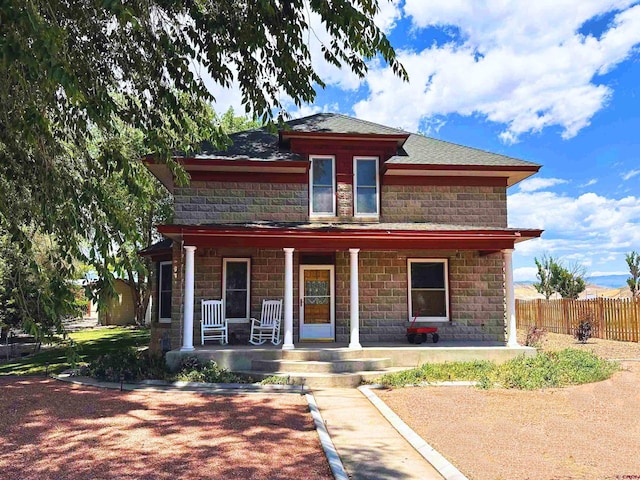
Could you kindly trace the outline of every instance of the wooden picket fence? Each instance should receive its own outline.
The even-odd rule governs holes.
[[[593,322],[592,337],[612,340],[640,342],[640,298],[630,299],[597,298],[584,300],[549,300],[539,299],[527,301],[523,300],[516,300],[516,320],[518,328],[527,329],[534,325],[549,332],[572,335],[575,327],[582,319],[591,318]]]

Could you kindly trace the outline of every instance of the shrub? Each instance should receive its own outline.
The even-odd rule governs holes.
[[[558,387],[595,382],[609,378],[620,366],[616,363],[601,359],[592,353],[575,349],[567,349],[560,351],[539,353],[534,357],[520,356],[497,367],[496,381],[505,388],[514,388],[528,390],[543,388]]]
[[[287,385],[291,384],[291,379],[289,376],[277,375],[273,375],[262,379],[259,383],[262,385]]]
[[[543,329],[537,327],[534,325],[529,328],[525,342],[526,346],[537,348],[541,347],[545,336],[547,332]]]
[[[89,364],[89,375],[99,380],[117,382],[121,380],[128,381],[136,380],[142,377],[138,354],[137,350],[132,347],[121,351],[107,354],[101,356]]]
[[[600,381],[609,378],[620,366],[616,363],[601,359],[592,353],[573,349],[568,349],[557,352],[540,352],[534,357],[521,356],[499,365],[492,362],[460,362],[437,364],[426,364],[416,369],[381,376],[378,382],[387,387],[397,387],[444,380],[461,380],[476,381],[479,388],[491,388],[496,383],[504,388],[511,388],[528,390],[581,384]]]
[[[139,351],[133,347],[107,354],[101,356],[89,364],[87,371],[89,376],[93,377],[99,380],[115,382],[119,382],[121,379],[125,381],[134,381],[147,378],[162,379],[166,378],[167,372],[164,360],[161,356],[155,355],[147,351]]]
[[[593,315],[589,312],[580,317],[578,324],[574,328],[574,336],[579,342],[584,344],[588,342],[592,335],[593,331]]]
[[[181,381],[195,382],[218,383],[246,383],[243,378],[223,368],[219,367],[215,361],[210,361],[206,363],[202,363],[197,357],[183,357],[180,365],[180,369],[174,378]]]

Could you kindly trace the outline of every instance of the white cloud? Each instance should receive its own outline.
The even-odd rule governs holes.
[[[532,192],[551,187],[556,185],[568,183],[566,180],[555,178],[544,178],[534,177],[523,181],[518,184],[521,192]]]
[[[626,181],[640,174],[640,170],[631,170],[622,176],[623,180]]]
[[[379,3],[379,13],[374,17],[374,21],[379,28],[388,35],[395,27],[397,20],[401,19],[402,13],[398,1],[381,0]]]
[[[515,282],[526,282],[533,281],[537,280],[536,274],[537,274],[537,267],[521,267],[513,269],[513,276]]]
[[[579,186],[582,187],[588,187],[596,184],[599,181],[596,179],[592,179],[587,182]]]
[[[577,262],[585,266],[597,263],[600,270],[624,268],[624,253],[638,248],[640,244],[640,197],[632,196],[617,199],[601,196],[594,193],[586,193],[575,197],[570,195],[544,191],[524,192],[520,191],[508,196],[509,226],[546,229],[541,238],[517,244],[514,259],[518,265],[532,265],[534,257],[539,257],[546,253],[570,262]]]
[[[590,274],[591,277],[609,276],[616,275],[629,275],[629,271],[595,271]]]
[[[631,56],[640,40],[640,5],[631,6],[634,1],[568,0],[529,2],[498,2],[470,0],[444,0],[440,1],[406,0],[404,14],[410,18],[417,34],[426,27],[449,28],[454,25],[461,33],[461,42],[430,46],[420,51],[406,50],[398,53],[410,76],[410,83],[402,83],[385,67],[374,64],[366,80],[370,96],[354,105],[354,110],[359,117],[416,131],[423,119],[455,113],[467,116],[479,114],[491,121],[507,125],[500,138],[513,143],[522,133],[535,132],[553,126],[561,126],[564,138],[572,137],[589,124],[592,116],[606,104],[614,92],[610,87],[596,82],[595,77],[608,71]],[[615,18],[600,38],[578,34],[578,30],[590,18],[616,11]]]

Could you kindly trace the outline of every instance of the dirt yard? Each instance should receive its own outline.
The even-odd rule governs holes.
[[[613,480],[640,479],[640,362],[623,362],[623,369],[607,381],[579,386],[535,391],[495,390],[486,391],[465,387],[420,387],[376,392],[411,427],[472,480],[499,479],[559,480],[574,479],[609,479]],[[544,348],[548,350],[569,346],[589,349],[606,358],[640,358],[640,345],[594,339],[584,346],[574,345],[570,336],[548,335]]]
[[[191,393],[123,392],[75,386],[44,378],[0,377],[0,476],[3,480],[94,479],[286,479],[298,478],[330,480],[332,476],[320,444],[304,397],[289,394],[210,396]]]
[[[626,359],[635,359],[640,360],[640,343],[615,341],[596,338],[592,338],[585,344],[581,344],[569,335],[565,335],[550,333],[546,333],[543,337],[541,349],[546,351],[557,350],[568,348],[573,348],[590,351],[603,358],[619,360]],[[520,344],[525,345],[526,331],[518,330],[518,340]]]

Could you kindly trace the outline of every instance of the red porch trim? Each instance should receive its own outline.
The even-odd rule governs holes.
[[[419,175],[413,176],[391,175],[381,176],[384,185],[430,186],[486,186],[507,187],[507,177],[494,177],[436,176]]]
[[[157,229],[166,236],[178,240],[183,240],[185,244],[203,247],[226,247],[281,248],[288,247],[306,251],[325,251],[346,250],[350,248],[359,248],[367,250],[393,250],[420,249],[448,250],[453,249],[496,251],[513,248],[516,242],[540,236],[542,230],[479,230],[457,231],[383,231],[370,229],[353,231],[336,229],[306,230],[279,227],[269,228],[254,228],[248,227],[161,225]]]

